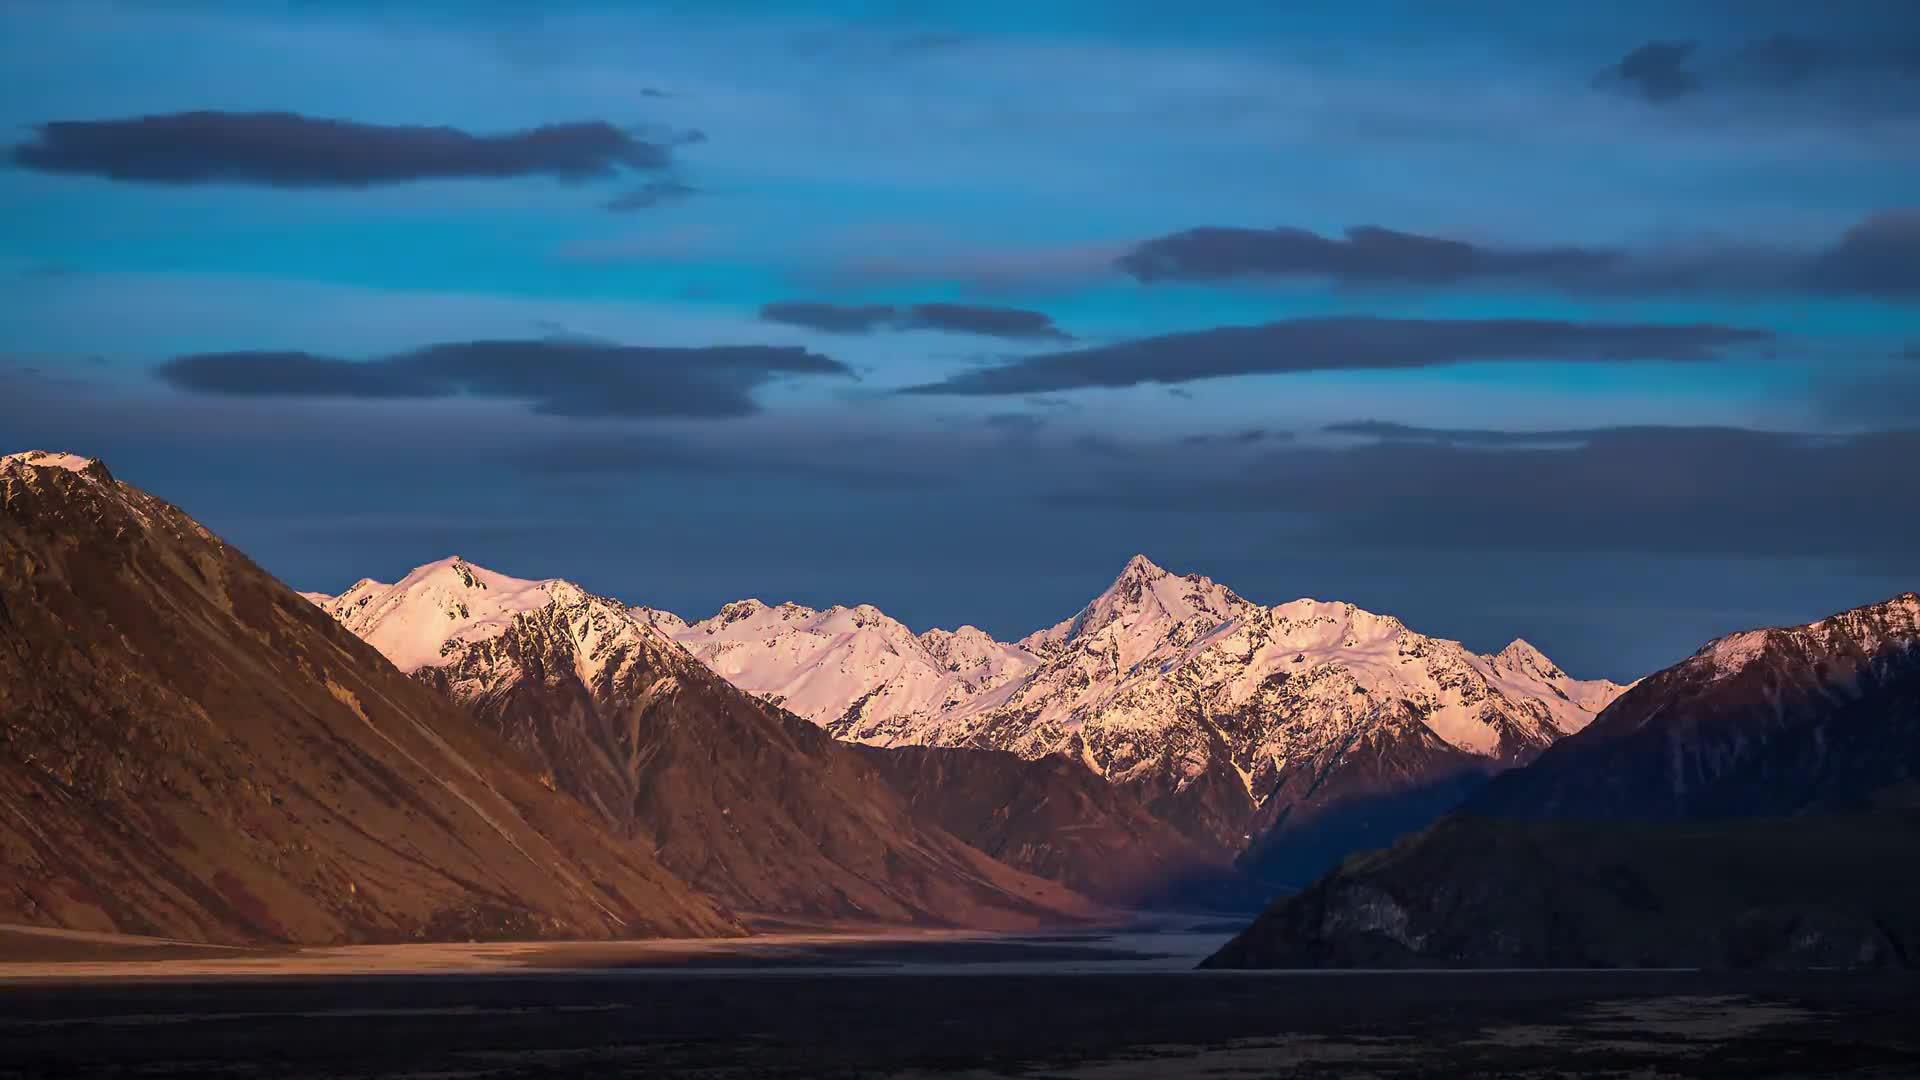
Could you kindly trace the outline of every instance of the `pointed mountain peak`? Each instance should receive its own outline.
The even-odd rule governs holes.
[[[1168,576],[1170,572],[1149,559],[1143,554],[1135,554],[1127,562],[1116,580],[1124,580],[1130,577],[1139,577],[1151,580],[1156,578]]]
[[[1496,655],[1498,659],[1516,663],[1527,662],[1541,664],[1546,662],[1546,656],[1526,639],[1516,637]]]

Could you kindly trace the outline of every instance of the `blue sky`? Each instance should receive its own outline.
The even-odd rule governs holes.
[[[1920,376],[1920,26],[1907,3],[1413,4],[1046,3],[273,4],[0,0],[0,118],[10,146],[0,178],[0,430],[9,442],[87,451],[190,510],[298,587],[335,589],[456,551],[510,573],[557,576],[696,616],[738,596],[878,604],[919,628],[970,622],[1012,636],[1070,614],[1136,551],[1271,600],[1345,598],[1487,649],[1524,634],[1578,673],[1636,675],[1744,625],[1814,617],[1920,583],[1920,514],[1912,497]]]

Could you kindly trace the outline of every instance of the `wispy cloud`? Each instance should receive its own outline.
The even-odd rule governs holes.
[[[28,169],[158,184],[243,183],[282,187],[364,187],[430,179],[491,178],[543,175],[569,180],[612,178],[625,170],[659,170],[671,163],[670,143],[650,142],[603,121],[554,124],[505,134],[477,135],[452,127],[372,124],[278,112],[251,113],[200,111],[92,121],[53,121],[38,125],[34,138],[11,149],[13,163]]]
[[[1583,362],[1716,360],[1724,349],[1772,340],[1771,331],[1727,326],[1573,322],[1546,320],[1410,320],[1364,317],[1325,317],[1177,333],[1102,346],[1028,356],[997,367],[960,372],[941,382],[908,388],[903,393],[943,395],[1029,394],[1086,387],[1122,387],[1150,383],[1168,384],[1235,375],[1432,367],[1475,361],[1557,360]]]
[[[1054,325],[1052,318],[1043,312],[1005,307],[948,303],[923,303],[904,306],[886,305],[845,305],[813,301],[777,301],[762,306],[759,317],[765,321],[792,325],[829,333],[864,334],[883,329],[900,330],[927,330],[995,337],[1012,340],[1071,341],[1072,336]]]
[[[494,341],[447,342],[373,360],[359,361],[289,351],[204,353],[177,357],[156,368],[157,376],[175,388],[195,393],[250,397],[306,397],[364,399],[421,399],[462,395],[525,402],[537,413],[577,417],[734,417],[758,411],[752,391],[780,376],[851,376],[849,368],[825,356],[795,347],[751,346],[661,348],[560,340]]]
[[[1646,251],[1569,245],[1501,246],[1371,226],[1349,228],[1342,237],[1327,237],[1299,228],[1198,227],[1150,239],[1116,260],[1116,266],[1144,284],[1253,278],[1327,280],[1343,284],[1438,288],[1478,285],[1513,285],[1586,295],[1755,294],[1791,292],[1895,298],[1920,297],[1920,209],[1890,209],[1866,217],[1823,247],[1804,251],[1726,244]]]

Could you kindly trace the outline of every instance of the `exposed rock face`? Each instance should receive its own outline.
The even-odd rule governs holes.
[[[505,742],[395,669],[382,656],[168,503],[116,481],[101,464],[70,455],[27,453],[0,458],[0,920],[231,943],[722,934],[740,932],[735,919],[666,870],[644,849],[621,842],[574,801],[546,790]]]
[[[915,814],[866,758],[807,722],[730,685],[625,606],[564,581],[522,581],[453,558],[421,567],[392,587],[363,581],[328,605],[343,623],[501,733],[542,768],[555,787],[574,795],[687,879],[751,914],[1019,927],[1088,914],[1092,905],[1071,891],[998,862]]]
[[[1920,636],[1920,599],[1910,594],[1801,627],[1752,631],[1713,641],[1688,660],[1640,682],[1581,733],[1484,787],[1458,813],[1388,851],[1355,858],[1299,896],[1277,904],[1211,962],[1219,966],[1490,965],[1912,966],[1920,962]]]
[[[695,624],[641,608],[657,627],[735,683],[794,710],[842,737],[876,745],[964,746],[1008,750],[1027,758],[1068,756],[1132,793],[1201,846],[1250,851],[1246,860],[1274,877],[1306,880],[1341,854],[1427,823],[1489,774],[1522,761],[1586,723],[1623,688],[1610,682],[1574,680],[1523,641],[1487,657],[1347,604],[1301,600],[1273,607],[1257,606],[1201,575],[1176,576],[1136,556],[1108,589],[1074,617],[1013,644],[998,643],[972,627],[917,635],[872,607],[815,609],[742,600]]]

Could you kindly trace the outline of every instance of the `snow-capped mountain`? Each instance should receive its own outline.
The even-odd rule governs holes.
[[[866,758],[817,727],[743,691],[715,674],[633,609],[562,580],[524,580],[493,572],[456,557],[421,566],[393,585],[364,580],[321,605],[343,625],[497,730],[539,767],[549,784],[587,803],[697,885],[748,912],[994,926],[1026,925],[1085,910],[1084,898],[997,861],[917,814]]]
[[[788,602],[772,607],[750,598],[728,604],[712,617],[690,625],[670,613],[639,607],[634,612],[686,647],[702,662],[737,685],[828,729],[839,738],[876,745],[927,742],[913,735],[931,729],[956,710],[1010,688],[1041,662],[1021,646],[1001,643],[973,626],[917,634],[871,605],[817,610]]]
[[[1277,827],[1288,829],[1354,798],[1380,809],[1361,814],[1388,830],[1406,823],[1379,802],[1445,780],[1449,786],[1431,800],[1444,804],[1457,794],[1455,780],[1521,761],[1586,724],[1624,688],[1612,682],[1575,680],[1522,640],[1491,656],[1411,631],[1396,619],[1344,604],[1305,600],[1265,608],[1204,577],[1174,575],[1137,555],[1106,590],[1073,617],[1010,645],[970,627],[917,635],[872,607],[814,609],[741,600],[700,623],[653,615],[656,626],[741,687],[775,700],[842,737],[877,745],[948,745],[1008,749],[1028,758],[1064,753],[1113,782],[1135,788],[1158,812],[1197,838],[1236,848]]]

